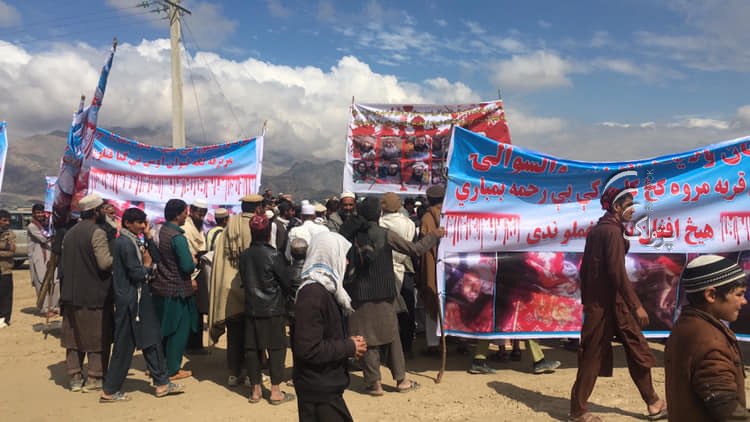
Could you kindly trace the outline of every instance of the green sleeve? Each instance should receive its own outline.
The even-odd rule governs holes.
[[[195,264],[192,258],[187,240],[184,235],[177,235],[172,238],[172,247],[175,253],[179,270],[184,274],[191,274],[195,269]]]

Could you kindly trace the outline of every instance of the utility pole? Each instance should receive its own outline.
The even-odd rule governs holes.
[[[171,62],[172,96],[172,146],[175,148],[183,148],[186,146],[183,104],[183,95],[182,91],[183,83],[180,46],[181,38],[181,27],[180,20],[183,13],[192,14],[189,10],[179,5],[179,0],[161,0],[168,5],[168,11],[170,22]]]

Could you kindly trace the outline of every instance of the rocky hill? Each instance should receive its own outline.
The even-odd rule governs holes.
[[[10,140],[5,173],[0,200],[0,207],[7,208],[26,207],[35,202],[43,201],[45,188],[45,176],[56,176],[59,171],[59,162],[67,141],[67,132],[57,131],[51,133]],[[318,162],[308,161],[297,162],[291,151],[277,151],[266,148],[263,166],[262,184],[264,188],[270,188],[276,193],[291,193],[297,198],[322,199],[331,195],[340,193],[342,185],[343,161]],[[167,145],[172,139],[156,132],[143,128],[111,128],[112,131],[126,137],[154,145]]]

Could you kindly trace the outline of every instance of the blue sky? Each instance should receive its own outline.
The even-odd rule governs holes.
[[[677,151],[746,134],[750,128],[750,100],[746,95],[750,81],[750,30],[750,2],[685,0],[651,1],[404,1],[224,1],[182,1],[194,14],[185,17],[184,40],[187,51],[185,80],[189,138],[215,141],[242,136],[269,119],[269,147],[311,146],[317,158],[342,158],[348,104],[354,95],[361,102],[415,102],[448,103],[495,99],[499,88],[505,101],[513,141],[548,153],[593,160],[638,158]],[[102,116],[103,124],[146,127],[169,132],[167,22],[134,0],[78,1],[0,1],[0,68],[0,117],[23,134],[64,126],[79,92],[91,92],[110,39],[116,34],[123,47],[118,51]],[[51,98],[40,117],[36,107],[20,104],[42,89]],[[144,97],[165,103],[147,113],[137,110]],[[29,67],[44,66],[49,79],[41,85]]]

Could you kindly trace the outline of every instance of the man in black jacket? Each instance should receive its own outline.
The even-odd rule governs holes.
[[[298,291],[295,305],[296,329],[292,337],[292,348],[295,362],[293,378],[298,397],[299,422],[338,422],[351,421],[352,417],[343,398],[343,393],[349,384],[349,377],[346,360],[351,357],[360,358],[367,350],[367,344],[362,336],[346,338],[341,312],[351,312],[350,299],[342,287],[343,278],[346,268],[346,254],[351,245],[343,236],[333,232],[323,232],[312,237],[302,275],[303,282]]]
[[[249,248],[240,255],[239,266],[241,281],[245,291],[245,342],[247,370],[252,386],[249,402],[256,403],[262,399],[262,391],[261,354],[268,350],[269,358],[269,367],[272,387],[269,402],[274,405],[294,400],[295,396],[281,391],[279,385],[283,381],[287,342],[285,334],[285,310],[286,298],[290,290],[289,271],[282,254],[269,244],[272,225],[264,215],[255,215],[250,220],[252,240]]]

